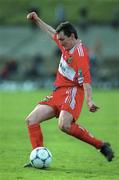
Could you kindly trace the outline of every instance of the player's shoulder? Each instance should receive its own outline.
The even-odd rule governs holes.
[[[83,44],[80,40],[76,47],[76,51],[75,51],[78,56],[80,57],[84,57],[87,53],[87,49],[84,44]]]

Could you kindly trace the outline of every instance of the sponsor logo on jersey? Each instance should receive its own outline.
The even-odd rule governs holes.
[[[71,67],[69,67],[68,63],[62,58],[64,57],[62,57],[60,62],[58,71],[65,77],[68,78],[68,79],[73,81],[74,78],[76,73],[74,69]]]

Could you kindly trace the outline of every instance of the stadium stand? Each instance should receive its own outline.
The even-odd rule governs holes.
[[[56,47],[54,42],[50,40],[48,36],[46,36],[46,34],[41,31],[40,32],[37,28],[35,31],[31,29],[28,27],[0,27],[0,38],[2,43],[0,43],[0,62],[1,68],[5,61],[9,61],[9,59],[16,59],[16,60],[19,64],[19,68],[16,78],[23,80],[27,77],[25,75],[29,68],[29,67],[33,65],[34,58],[37,56],[42,56],[43,60],[42,67],[40,67],[40,74],[43,78],[46,74],[46,70],[47,72],[47,77],[51,76],[52,77],[54,76],[56,69],[58,60],[56,58],[54,54],[55,54]],[[118,48],[119,42],[119,34],[117,29],[114,29],[110,26],[92,26],[88,28],[88,31],[84,32],[82,32],[77,26],[78,33],[81,40],[86,44],[89,49],[92,49],[95,45],[97,41],[100,45],[99,49],[96,51],[97,61],[97,69],[96,76],[98,76],[98,80],[104,81],[108,81],[112,80],[113,81],[111,82],[116,81],[116,85],[117,83],[119,75],[119,52],[117,46]],[[29,80],[30,78],[32,79],[33,78],[29,76]]]

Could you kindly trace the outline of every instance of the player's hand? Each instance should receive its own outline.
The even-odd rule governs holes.
[[[32,12],[28,14],[27,17],[28,20],[37,20],[38,19],[38,15],[34,12]]]
[[[100,108],[93,103],[94,102],[89,102],[91,103],[88,103],[88,108],[90,112],[95,112]]]

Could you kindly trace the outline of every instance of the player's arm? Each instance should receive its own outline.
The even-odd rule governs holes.
[[[53,39],[55,32],[56,34],[56,30],[52,27],[47,24],[42,20],[41,20],[35,12],[32,12],[27,15],[27,19],[31,20],[35,22],[36,22],[36,23],[40,29],[41,28],[43,31],[47,32]]]
[[[83,83],[84,91],[87,104],[88,108],[90,112],[95,112],[100,108],[98,107],[94,104],[94,103],[92,99],[92,88],[90,84],[88,83]]]

